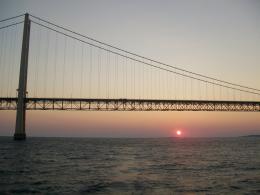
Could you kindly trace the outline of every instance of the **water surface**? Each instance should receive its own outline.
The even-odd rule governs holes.
[[[252,137],[228,138],[192,138],[128,139],[74,138],[29,138],[25,141],[14,142],[11,137],[0,137],[0,194],[28,194],[32,193],[69,194],[260,194],[260,138]]]

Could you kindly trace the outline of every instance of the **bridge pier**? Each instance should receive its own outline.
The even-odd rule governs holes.
[[[16,124],[14,136],[14,140],[25,140],[26,138],[25,126],[26,112],[26,95],[27,91],[26,90],[27,86],[27,82],[28,62],[29,49],[30,29],[30,24],[29,15],[27,12],[25,15],[24,23],[23,36],[22,49],[21,53],[20,70],[19,78],[18,97],[17,107],[16,120]]]

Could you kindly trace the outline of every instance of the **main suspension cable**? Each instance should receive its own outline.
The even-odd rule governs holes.
[[[0,20],[0,22],[2,22],[14,19],[25,15],[26,14],[22,14],[17,16],[11,17],[6,19]]]
[[[21,22],[14,23],[1,27],[0,26],[0,30],[3,29],[13,26],[23,23],[25,21],[21,21]]]

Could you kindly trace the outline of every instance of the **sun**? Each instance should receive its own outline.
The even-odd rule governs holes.
[[[177,130],[176,133],[179,137],[182,133],[180,130]]]

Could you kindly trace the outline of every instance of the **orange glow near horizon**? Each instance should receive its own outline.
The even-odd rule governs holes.
[[[238,136],[252,134],[259,134],[260,122],[260,115],[257,113],[231,113],[197,112],[194,114],[191,112],[137,112],[82,112],[74,111],[68,112],[52,111],[27,111],[27,126],[26,130],[28,135],[33,136],[41,136],[90,137],[175,137],[179,138],[194,137],[219,137]],[[12,136],[15,123],[16,112],[12,111],[0,111],[0,135]],[[177,135],[177,130],[181,131],[181,135]]]

